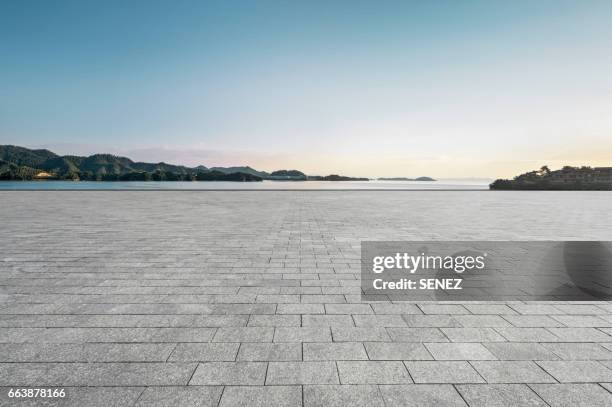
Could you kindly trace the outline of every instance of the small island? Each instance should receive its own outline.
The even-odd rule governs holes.
[[[308,180],[311,181],[369,181],[369,178],[350,177],[338,175],[336,174],[331,174],[333,175],[323,176],[308,176]]]
[[[529,172],[516,176],[512,180],[504,179],[498,179],[489,185],[491,190],[612,190],[612,167],[590,167],[586,166],[578,167],[565,166],[558,170],[550,170],[548,166],[543,166],[538,170]]]
[[[271,172],[266,179],[272,180],[287,181],[306,181],[308,177],[304,173],[298,170],[279,170]]]
[[[435,179],[423,176],[425,177],[412,178],[402,177],[381,177],[377,179],[380,181],[436,181],[436,179]]]

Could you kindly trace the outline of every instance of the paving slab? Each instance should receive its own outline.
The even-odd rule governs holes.
[[[513,342],[551,342],[562,341],[559,337],[550,332],[547,328],[535,327],[523,328],[525,327],[518,328],[514,327],[508,328],[498,328],[495,330],[507,340]]]
[[[566,325],[551,316],[543,315],[503,315],[503,318],[511,324],[512,326],[520,328],[531,328],[554,327],[562,327]]]
[[[302,360],[302,343],[241,343],[237,358],[238,361],[297,361]]]
[[[6,344],[0,344],[0,361],[5,362],[165,362],[175,348],[177,344],[159,343],[98,343],[70,344],[41,343],[31,344]]]
[[[341,407],[345,406],[362,407],[384,407],[382,396],[377,386],[373,385],[306,385],[303,390],[304,394],[304,407]]]
[[[267,362],[207,362],[205,363],[200,363],[189,382],[190,385],[264,385],[267,366]]]
[[[579,328],[547,328],[552,334],[559,338],[559,341],[566,342],[607,342],[612,341],[612,336],[598,329],[590,327],[581,327]]]
[[[178,343],[172,353],[167,359],[168,361],[181,362],[228,361],[235,361],[240,345],[239,343]]]
[[[548,345],[557,345],[551,343],[539,344],[541,343],[525,342],[526,343],[518,342],[495,342],[491,343],[482,343],[498,360],[556,360],[560,359],[559,352],[553,352],[554,347]]]
[[[606,407],[612,405],[612,394],[599,385],[590,383],[592,384],[533,384],[529,386],[544,400],[552,407]]]
[[[409,327],[461,327],[463,326],[455,316],[449,315],[402,315],[403,319]]]
[[[436,360],[493,360],[497,359],[489,350],[479,343],[473,343],[426,343],[425,345],[428,350]]]
[[[412,383],[409,373],[403,363],[398,361],[338,361],[337,364],[341,384],[395,384]]]
[[[224,388],[217,386],[190,386],[186,387],[174,386],[169,387],[149,387],[142,393],[134,407],[161,407],[170,406],[193,407],[217,407]]]
[[[455,315],[454,318],[459,322],[462,327],[468,328],[472,327],[477,328],[489,328],[510,327],[509,322],[500,315]]]
[[[560,382],[565,383],[605,382],[612,382],[612,369],[610,369],[600,362],[592,361],[539,361],[538,364],[551,375]]]
[[[368,360],[368,356],[362,342],[341,342],[327,343],[323,343],[303,343],[303,357],[305,361],[339,360]]]
[[[332,338],[330,328],[326,327],[281,327],[276,329],[274,335],[274,342],[331,342]]]
[[[227,386],[224,390],[222,397],[218,407],[298,407],[302,406],[302,390],[301,386]]]
[[[266,326],[267,327],[224,327],[218,329],[212,340],[214,342],[272,342],[274,334],[274,328]]]
[[[270,362],[267,373],[266,380],[266,385],[278,385],[297,384],[301,385],[306,384],[338,384],[338,374],[336,366],[334,362],[323,362],[308,361],[304,362]]]
[[[409,342],[405,343],[373,342],[366,342],[365,345],[368,356],[372,360],[429,360],[433,359],[431,355],[422,343]]]
[[[471,364],[488,383],[556,383],[555,379],[547,373],[533,361],[472,361]]]
[[[454,384],[467,383],[485,383],[484,379],[467,361],[404,361],[405,364],[414,382],[418,384],[429,383],[450,383]]]
[[[0,363],[0,386],[116,386],[135,386],[186,385],[195,369],[197,364],[191,363],[21,363]]]
[[[409,407],[432,406],[463,407],[467,406],[465,402],[454,388],[449,385],[434,385],[414,384],[416,385],[393,386],[385,385],[381,385],[380,388],[386,406],[391,407]]]
[[[543,343],[541,346],[557,355],[561,360],[612,360],[612,351],[604,346],[596,343]],[[535,359],[544,360],[544,358],[532,358]]]
[[[248,327],[276,327],[297,326],[301,326],[301,319],[300,315],[251,315],[248,321]]]
[[[302,327],[321,327],[344,326],[355,326],[353,318],[349,315],[302,315]]]
[[[406,327],[407,323],[401,315],[353,315],[352,318],[354,322],[357,327]]]
[[[476,385],[457,385],[456,387],[463,398],[471,407],[505,407],[509,406],[534,407],[546,407],[549,405],[543,400],[532,390],[526,384],[478,384]]]
[[[332,327],[332,336],[334,342],[354,342],[358,341],[362,342],[367,341],[383,341],[387,342],[392,340],[388,332],[385,328],[380,328],[372,327],[374,328],[352,327]]]
[[[386,329],[387,333],[390,335],[392,340],[396,342],[448,342],[449,340],[447,336],[438,328],[416,328],[412,327],[408,328],[395,328],[391,327]]]

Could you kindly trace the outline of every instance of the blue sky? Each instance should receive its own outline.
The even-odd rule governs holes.
[[[36,147],[45,146],[60,153],[113,152],[141,160],[210,165],[250,165],[260,169],[298,168],[312,174],[329,172],[369,176],[505,176],[546,164],[553,167],[568,164],[612,165],[612,1],[402,1],[398,2],[322,1],[60,1],[0,0],[0,142]]]

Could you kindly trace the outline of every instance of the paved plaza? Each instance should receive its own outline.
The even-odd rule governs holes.
[[[360,241],[365,240],[612,240],[612,192],[288,191],[92,191],[20,192],[4,191],[0,195],[0,405],[139,406],[387,406],[612,406],[612,303],[512,302],[461,303],[423,302],[363,302],[360,295]],[[10,388],[64,388],[67,397],[61,399],[8,398]]]

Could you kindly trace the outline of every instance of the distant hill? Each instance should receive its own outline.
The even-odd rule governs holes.
[[[95,154],[90,156],[58,155],[48,150],[42,149],[31,149],[10,145],[0,145],[0,180],[23,180],[44,179],[67,180],[110,181],[239,181],[245,182],[266,180],[289,181],[323,180],[334,181],[368,180],[367,178],[353,178],[339,175],[319,176],[310,177],[298,170],[278,170],[271,173],[256,170],[248,166],[222,167],[216,167],[208,168],[202,165],[195,167],[168,164],[163,162],[156,163],[134,162],[130,158],[108,154]]]
[[[50,159],[58,157],[57,155],[48,150],[43,149],[33,150],[21,147],[9,145],[0,145],[0,160],[20,166],[25,166],[39,169],[41,164]]]
[[[236,167],[213,167],[209,169],[212,171],[216,171],[227,174],[234,173],[243,173],[258,176],[265,179],[269,174],[263,171],[258,171],[248,166],[240,166]]]
[[[0,145],[0,180],[30,180],[40,178],[38,174],[48,173],[43,178],[50,179],[79,180],[103,180],[107,181],[126,180],[159,180],[178,181],[205,180],[260,181],[264,178],[257,175],[257,171],[251,169],[253,173],[240,171],[241,167],[235,167],[236,170],[212,171],[203,166],[192,168],[164,163],[153,163],[135,162],[128,158],[109,154],[95,154],[87,157],[70,155],[60,156],[48,150],[33,150],[21,147],[9,145]]]

